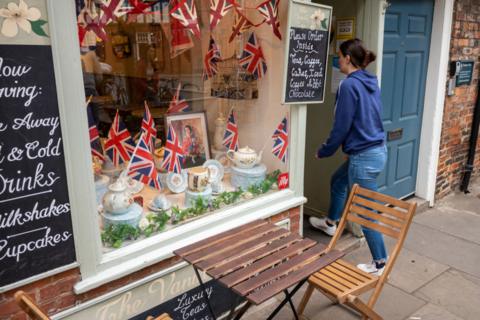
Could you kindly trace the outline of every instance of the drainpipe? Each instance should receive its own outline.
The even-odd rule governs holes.
[[[468,188],[470,180],[474,167],[474,160],[476,151],[476,147],[479,133],[480,119],[480,78],[478,81],[477,99],[473,117],[471,134],[470,139],[469,150],[467,162],[465,167],[464,174],[461,184],[460,189],[462,191],[466,194],[470,193],[469,192]]]

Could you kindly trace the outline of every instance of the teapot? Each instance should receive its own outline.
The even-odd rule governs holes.
[[[132,198],[127,185],[124,180],[118,179],[117,181],[108,186],[108,190],[103,197],[102,202],[104,209],[107,213],[114,214],[121,214],[126,213],[133,202],[133,198]]]
[[[234,163],[236,167],[240,168],[247,169],[251,168],[260,163],[262,156],[263,150],[258,154],[252,149],[247,146],[246,147],[240,148],[236,151],[230,150],[227,151],[227,157]]]

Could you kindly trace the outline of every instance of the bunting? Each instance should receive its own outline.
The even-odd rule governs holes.
[[[210,0],[210,30],[213,30],[230,9],[234,6],[234,0]]]
[[[278,8],[280,0],[267,0],[259,5],[257,8],[260,14],[265,17],[265,22],[269,25],[271,25],[273,29],[273,32],[281,41],[282,37],[280,31],[280,23],[278,17]]]
[[[173,8],[170,12],[170,14],[173,18],[178,20],[183,26],[199,39],[201,38],[200,33],[200,29],[198,21],[196,8],[194,0],[178,0],[177,4]]]

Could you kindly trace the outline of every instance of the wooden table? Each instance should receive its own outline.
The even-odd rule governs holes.
[[[252,304],[259,305],[283,291],[286,297],[267,319],[272,319],[288,301],[297,320],[298,316],[291,298],[311,275],[344,255],[343,252],[335,250],[325,253],[326,246],[310,239],[301,237],[264,220],[258,220],[237,228],[230,230],[175,251],[174,253],[192,265],[202,288],[206,292],[205,287],[198,270],[204,271],[211,277],[232,290],[248,302],[239,310],[235,319],[240,319]],[[208,294],[204,294],[211,316],[216,319],[208,298]],[[232,305],[229,319],[233,316],[236,305],[235,301]],[[289,293],[287,289],[296,285]]]

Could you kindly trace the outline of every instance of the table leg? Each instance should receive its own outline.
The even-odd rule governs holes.
[[[299,320],[298,315],[296,311],[295,307],[292,301],[290,295],[289,297],[289,293],[287,289],[284,290],[284,291],[286,298],[284,299],[288,299],[288,301],[294,314],[295,320]]]
[[[290,302],[293,312],[297,320],[298,320],[298,316],[291,299],[294,295],[300,288],[308,279],[309,278],[306,278],[298,283],[293,290],[289,293],[288,294],[288,290],[285,290],[286,297],[284,299],[271,314],[266,320],[270,320],[274,318],[275,316],[287,302]]]
[[[209,311],[213,318],[213,320],[216,320],[216,317],[214,313],[208,297],[208,293],[204,284],[199,273],[197,268],[195,267],[193,267],[196,274],[198,280],[204,293],[204,297],[206,302],[209,309]]]

